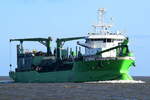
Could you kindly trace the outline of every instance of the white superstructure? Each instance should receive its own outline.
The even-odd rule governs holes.
[[[113,33],[107,29],[113,26],[111,25],[113,24],[108,24],[104,23],[104,16],[105,10],[106,9],[102,8],[98,10],[99,14],[99,19],[98,24],[92,26],[95,28],[95,33],[89,33],[87,37],[86,38],[85,37],[86,41],[85,43],[79,43],[78,41],[78,44],[85,47],[85,55],[93,55],[100,51],[102,51],[112,47],[118,46],[119,43],[123,42],[126,38],[123,34],[118,32]],[[102,54],[102,57],[116,57],[116,50],[112,50],[108,52]]]

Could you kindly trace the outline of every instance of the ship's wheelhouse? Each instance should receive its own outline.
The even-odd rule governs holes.
[[[88,48],[85,48],[85,54],[88,55],[94,55],[98,52],[105,50],[112,47],[118,46],[118,44],[124,41],[125,37],[126,36],[120,35],[91,35],[87,37],[85,43],[85,45],[88,45]],[[102,57],[116,57],[116,50],[112,50],[108,52],[102,54]]]

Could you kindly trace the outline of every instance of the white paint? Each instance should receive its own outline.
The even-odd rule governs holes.
[[[145,81],[137,80],[113,80],[109,81],[101,81],[89,82],[84,82],[87,83],[101,83],[99,84],[103,83],[101,84],[106,83],[130,83],[134,84],[135,83],[147,83]]]
[[[105,10],[106,9],[102,8],[98,10],[99,14],[99,17],[98,24],[92,26],[95,28],[95,33],[89,33],[85,38],[86,42],[84,43],[80,43],[78,44],[84,47],[85,47],[85,55],[94,55],[98,52],[114,47],[119,45],[119,43],[123,42],[126,38],[126,36],[125,36],[120,32],[119,31],[115,32],[114,33],[107,29],[109,28],[113,25],[109,24],[106,24],[104,21],[104,14]],[[116,57],[116,50],[113,50],[106,52],[102,54],[102,57]]]

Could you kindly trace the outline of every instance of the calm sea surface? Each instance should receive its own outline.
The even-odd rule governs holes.
[[[150,77],[134,77],[135,80],[141,80],[146,82],[144,83],[14,83],[7,77],[0,77],[0,100],[150,100]]]

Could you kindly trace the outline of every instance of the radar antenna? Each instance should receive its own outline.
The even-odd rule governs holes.
[[[97,32],[97,31],[101,33],[102,34],[107,34],[108,32],[108,30],[107,29],[113,26],[111,25],[113,24],[106,24],[104,21],[104,15],[106,10],[104,9],[106,8],[102,8],[98,9],[98,24],[92,26],[94,27],[96,32]],[[102,30],[100,30],[100,29],[101,29]],[[98,29],[99,29],[99,30],[98,30]]]

